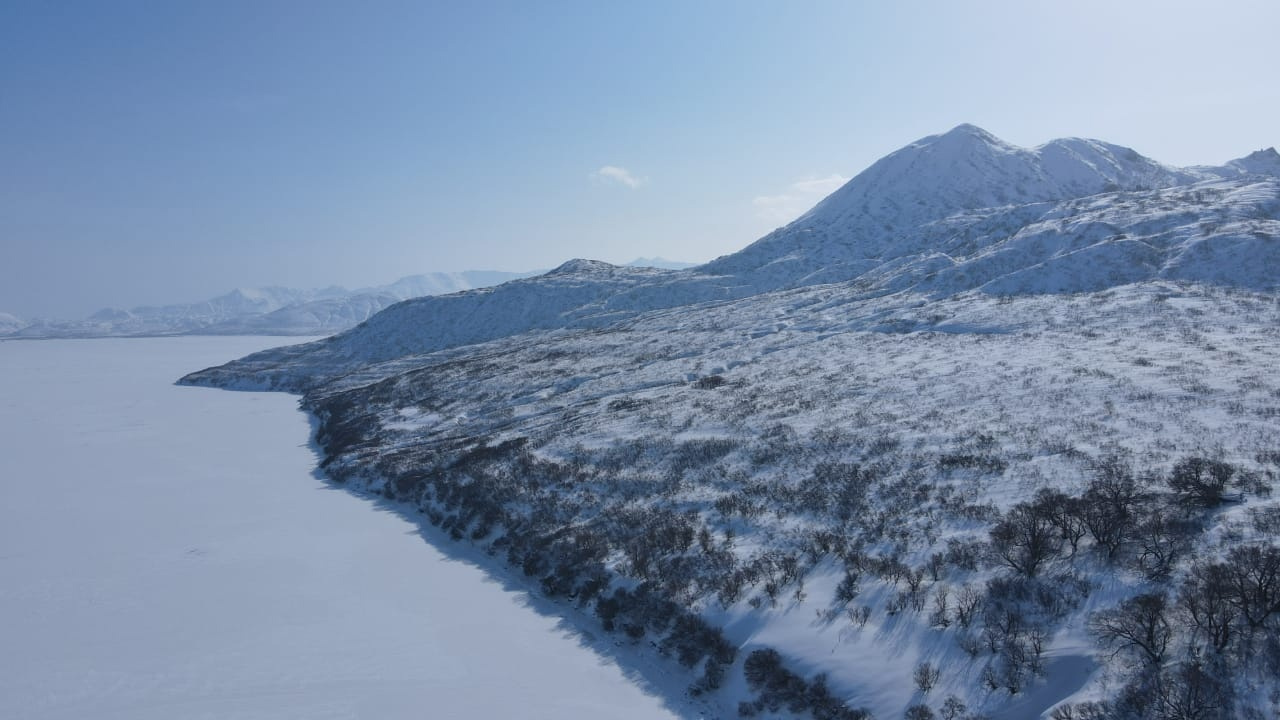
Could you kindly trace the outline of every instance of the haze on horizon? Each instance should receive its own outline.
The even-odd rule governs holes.
[[[1101,138],[1175,165],[1219,163],[1280,142],[1273,122],[1280,108],[1272,35],[1280,22],[1280,5],[1270,1],[1110,3],[906,2],[867,8],[849,3],[658,3],[633,8],[574,1],[538,8],[523,4],[237,2],[180,4],[124,0],[112,4],[11,2],[0,11],[0,311],[26,316],[80,317],[101,307],[197,301],[239,286],[376,286],[418,272],[482,269],[524,271],[580,256],[622,263],[642,255],[701,262],[736,250],[791,219],[876,159],[913,140],[969,121],[1021,146],[1072,135]]]

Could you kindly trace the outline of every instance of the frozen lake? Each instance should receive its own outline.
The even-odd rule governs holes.
[[[0,342],[0,718],[165,718],[670,718],[671,711],[550,617],[529,608],[526,596],[489,580],[476,566],[448,558],[424,541],[417,524],[315,478],[308,423],[292,396],[177,387],[172,382],[185,373],[286,341],[279,338],[166,338],[160,339]]]

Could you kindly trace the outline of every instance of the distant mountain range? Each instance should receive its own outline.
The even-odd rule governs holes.
[[[13,315],[0,312],[0,337],[37,338],[78,338],[193,334],[216,335],[327,335],[349,329],[391,305],[412,298],[445,294],[497,285],[512,280],[542,274],[543,269],[522,273],[491,271],[435,272],[404,277],[389,285],[351,290],[339,287],[305,290],[281,287],[238,289],[204,302],[158,306],[137,307],[130,310],[105,308],[84,319],[74,321],[41,319],[26,321]],[[656,257],[634,259],[627,267],[673,269],[685,269],[695,265]]]
[[[306,290],[278,287],[238,289],[204,302],[161,306],[144,306],[127,310],[106,308],[81,321],[40,320],[25,322],[13,316],[0,314],[0,336],[32,338],[137,336],[192,334],[225,335],[255,334],[272,335],[326,335],[353,327],[386,307],[407,299],[480,288],[535,274],[492,271],[467,271],[452,273],[439,272],[408,276],[388,285],[351,290],[340,287]]]

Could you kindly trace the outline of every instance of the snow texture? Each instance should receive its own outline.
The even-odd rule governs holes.
[[[308,419],[288,396],[216,392],[171,384],[183,367],[214,362],[280,341],[260,338],[167,338],[93,341],[0,342],[0,491],[0,717],[27,720],[216,718],[220,720],[463,717],[571,718],[576,717],[658,718],[694,712],[664,706],[663,671],[621,653],[608,642],[576,632],[572,614],[560,621],[518,585],[495,583],[474,565],[484,557],[464,548],[434,549],[447,543],[381,501],[356,502],[315,477]],[[605,647],[621,666],[599,654]]]

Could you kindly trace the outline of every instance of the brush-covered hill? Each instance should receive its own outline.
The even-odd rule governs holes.
[[[187,376],[184,383],[302,391],[329,477],[359,492],[378,493],[495,558],[491,570],[588,616],[586,632],[613,633],[617,652],[653,656],[690,681],[680,705],[713,717],[1167,720],[1275,716],[1280,703],[1280,383],[1274,369],[1280,361],[1280,186],[1270,150],[1215,168],[1174,169],[1098,141],[1064,140],[1025,150],[963,126],[914,143],[873,166],[798,220],[737,253],[697,268],[673,272],[574,260],[549,273],[489,289],[403,302],[328,340],[261,353]]]

